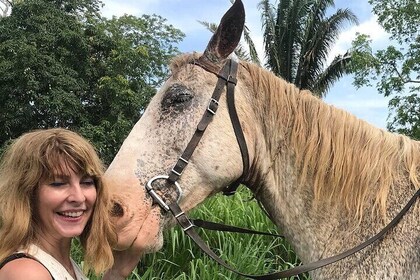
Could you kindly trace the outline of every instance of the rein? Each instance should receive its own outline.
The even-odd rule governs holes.
[[[302,265],[289,269],[264,275],[250,275],[242,273],[234,269],[212,251],[194,230],[194,227],[200,227],[212,230],[216,230],[269,235],[277,237],[284,237],[279,235],[255,231],[198,220],[192,220],[187,217],[180,207],[178,203],[182,195],[182,189],[177,181],[186,167],[189,160],[216,112],[218,108],[220,98],[224,88],[227,87],[227,104],[230,117],[242,156],[243,166],[243,173],[237,180],[223,190],[224,195],[230,195],[235,193],[237,188],[247,174],[249,167],[249,157],[245,139],[236,110],[234,98],[234,91],[237,81],[236,77],[237,73],[238,64],[235,60],[229,59],[218,74],[197,63],[193,63],[214,74],[218,77],[218,81],[214,90],[208,106],[197,126],[196,130],[189,143],[171,171],[169,175],[159,175],[149,180],[145,187],[147,191],[154,201],[166,212],[171,212],[174,217],[183,230],[200,248],[203,251],[215,261],[227,269],[239,275],[253,279],[267,280],[285,278],[291,277],[317,269],[336,262],[348,257],[358,252],[382,238],[390,229],[397,225],[400,220],[409,210],[420,195],[420,189],[416,192],[400,212],[394,217],[392,221],[379,232],[359,245],[334,256],[323,259],[307,264]],[[152,182],[161,179],[167,180],[171,184],[175,186],[178,194],[178,199],[172,203],[168,204],[159,196],[153,188]]]

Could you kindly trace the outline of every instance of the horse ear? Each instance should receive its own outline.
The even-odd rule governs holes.
[[[202,59],[215,63],[227,58],[236,48],[241,38],[244,26],[245,18],[245,12],[243,4],[241,0],[236,0],[230,9],[224,14],[216,31],[211,38],[203,55]]]

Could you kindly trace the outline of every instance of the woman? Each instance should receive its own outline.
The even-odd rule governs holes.
[[[109,195],[102,179],[104,168],[92,145],[79,135],[68,130],[58,128],[30,132],[15,140],[5,152],[0,167],[0,280],[27,279],[64,279],[87,279],[79,267],[71,258],[70,254],[72,238],[79,237],[84,251],[84,272],[91,270],[97,274],[107,271],[103,279],[124,279],[136,265],[139,257],[135,252],[117,252],[119,261],[115,263],[111,245],[116,242],[116,235],[109,220],[108,203]]]

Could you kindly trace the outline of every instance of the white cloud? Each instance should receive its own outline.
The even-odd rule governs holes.
[[[389,35],[385,31],[379,24],[376,16],[372,16],[367,20],[356,26],[353,26],[349,29],[344,31],[340,34],[336,44],[335,44],[330,53],[330,56],[327,62],[331,62],[334,57],[339,54],[344,54],[351,46],[352,41],[356,38],[356,33],[359,33],[369,35],[372,41],[372,44],[378,47],[387,45]]]
[[[113,16],[121,17],[125,14],[139,16],[146,13],[151,5],[159,5],[160,0],[142,0],[140,5],[138,1],[126,0],[122,1],[110,0],[103,0],[104,6],[101,10],[103,16],[110,18]]]
[[[351,85],[350,77],[345,77],[338,81],[330,91],[325,100],[326,102],[350,112],[363,119],[381,128],[385,128],[388,114],[388,106],[389,98],[379,95],[374,88],[364,88],[357,90]],[[343,54],[351,47],[351,43],[355,38],[357,33],[369,35],[372,42],[373,49],[380,49],[384,48],[390,44],[389,36],[382,27],[378,24],[376,16],[372,15],[369,19],[342,32],[336,44],[331,51],[328,62],[331,62],[334,57],[339,54]]]

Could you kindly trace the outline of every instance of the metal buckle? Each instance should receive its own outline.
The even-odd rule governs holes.
[[[146,189],[149,194],[158,205],[167,212],[171,209],[169,207],[165,202],[156,192],[153,188],[152,183],[156,180],[160,179],[164,179],[166,180],[170,177],[167,175],[158,175],[149,180],[145,186]],[[180,200],[182,195],[182,190],[178,182],[174,182],[178,196],[177,201],[178,204]]]
[[[229,83],[231,83],[235,85],[237,84],[237,79],[232,75],[230,73],[226,81]]]
[[[189,161],[181,157],[180,155],[179,159],[176,164],[172,169],[171,172],[178,176],[178,177],[181,176],[184,169],[189,162]],[[182,170],[178,172],[178,171],[174,169],[178,166],[178,161],[184,162],[185,166],[179,168]]]
[[[184,227],[180,222],[180,224],[184,232],[194,227],[194,225],[190,220],[185,214],[183,211],[181,212],[176,215],[175,214],[175,218],[179,221],[179,218],[182,216],[186,217],[185,218],[188,222],[188,226]]]
[[[207,112],[208,110],[211,114],[215,115],[218,107],[219,103],[216,99],[212,98],[211,98],[207,108]],[[212,104],[215,104],[215,108],[211,108]]]

